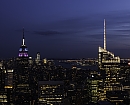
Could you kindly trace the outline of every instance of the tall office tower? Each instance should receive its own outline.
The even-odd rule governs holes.
[[[99,94],[98,93],[98,84],[100,80],[100,76],[97,71],[90,71],[89,76],[90,77],[88,77],[86,82],[88,83],[86,83],[87,89],[86,87],[87,91],[87,101],[90,102],[97,103]]]
[[[5,92],[5,88],[4,90],[5,84],[5,75],[6,71],[4,65],[3,66],[3,61],[0,61],[0,104],[2,105],[6,105],[8,101],[7,100],[7,92]]]
[[[40,52],[37,52],[37,60],[41,61],[40,60]]]
[[[6,72],[5,75],[6,75],[5,78],[5,88],[13,88],[13,68],[12,70],[8,69],[4,71]]]
[[[3,61],[0,61],[0,90],[4,90],[5,82],[5,67],[3,65]]]
[[[37,52],[37,55],[35,60],[36,64],[40,64],[40,52]]]
[[[33,58],[30,56],[28,60],[30,67],[33,63]]]
[[[13,77],[14,83],[13,89],[14,88],[13,94],[14,92],[14,96],[13,98],[14,104],[19,105],[27,105],[25,104],[29,105],[31,102],[31,88],[30,84],[31,86],[30,81],[30,71],[28,66],[24,64],[19,61],[17,61],[16,67],[14,69],[14,79]]]
[[[47,64],[47,59],[45,57],[43,60],[44,65],[45,64]]]
[[[129,105],[130,103],[130,67],[129,58],[128,60],[124,59],[123,61],[121,58],[121,64],[120,65],[121,71],[120,76],[121,74],[122,83],[121,81],[122,85],[122,89],[123,93],[124,91],[129,93],[129,96],[127,97],[125,96],[123,100],[126,105]],[[120,94],[119,96],[121,96],[121,91]]]
[[[39,81],[38,88],[38,104],[41,105],[63,105],[64,93],[64,82],[62,81]]]
[[[23,31],[23,42],[19,50],[19,56],[18,61],[17,59],[15,63],[14,74],[14,79],[13,77],[14,83],[14,87],[13,85],[14,89],[14,96],[13,98],[14,104],[19,105],[27,105],[25,104],[29,105],[31,102],[31,96],[30,81],[30,71],[28,65],[28,52],[27,48],[25,44],[24,37],[24,28]]]
[[[105,18],[104,21],[104,48],[100,47],[99,46],[98,57],[98,61],[99,69],[101,76],[102,79],[99,82],[99,100],[105,100],[107,99],[106,94],[107,91],[114,91],[121,90],[120,81],[119,83],[120,74],[119,76],[120,70],[120,58],[118,57],[114,57],[116,56],[112,53],[108,51],[107,52],[106,45],[106,39],[105,24]]]
[[[28,58],[28,49],[26,45],[25,44],[24,31],[24,27],[23,29],[23,33],[22,44],[19,50],[19,56],[18,54],[19,58]]]
[[[5,85],[4,89],[5,87],[5,91],[7,94],[7,100],[9,104],[13,104],[13,98],[12,100],[13,94],[13,69],[6,69],[5,72]]]

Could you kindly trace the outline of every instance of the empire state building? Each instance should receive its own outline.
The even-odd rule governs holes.
[[[23,33],[22,44],[20,48],[19,49],[19,56],[18,54],[19,58],[28,58],[28,49],[26,45],[25,44],[24,31],[24,27],[23,29]]]

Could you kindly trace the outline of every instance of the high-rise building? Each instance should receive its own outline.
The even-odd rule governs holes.
[[[105,100],[107,99],[106,95],[107,91],[117,91],[121,90],[121,85],[119,80],[120,76],[119,74],[120,72],[120,57],[115,57],[115,55],[111,52],[109,52],[106,48],[106,39],[105,24],[105,18],[104,21],[104,48],[100,47],[99,48],[98,55],[98,59],[99,71],[101,75],[101,80],[99,82],[99,100]]]
[[[5,85],[4,89],[5,87],[5,91],[7,94],[7,99],[8,103],[12,104],[13,102],[13,98],[12,100],[13,94],[13,69],[6,69],[5,72]]]
[[[18,54],[19,58],[25,57],[23,58],[26,58],[28,57],[28,49],[26,45],[25,44],[24,31],[24,27],[23,29],[23,33],[22,44],[19,50],[19,56]]]
[[[7,104],[8,100],[7,102],[7,93],[6,93],[4,88],[5,86],[5,75],[6,71],[4,65],[3,66],[3,61],[1,61],[0,64],[0,104],[2,105],[3,103],[3,105]]]
[[[47,64],[47,59],[45,57],[43,60],[44,65],[45,64]]]
[[[6,74],[5,83],[5,88],[13,88],[13,68],[12,70],[8,70],[8,69],[4,72],[6,72],[5,76]]]
[[[3,61],[1,61],[0,64],[0,90],[4,90],[5,82],[5,71],[6,73],[5,68],[3,65]]]
[[[62,81],[39,81],[38,88],[38,104],[41,105],[63,105],[64,93],[64,82]]]
[[[86,83],[87,87],[87,101],[90,102],[97,103],[99,94],[98,93],[98,84],[100,80],[100,76],[97,71],[91,71],[89,75],[89,78],[87,80],[87,85]]]
[[[8,70],[7,63],[6,61],[1,61],[0,64],[0,104],[2,105],[6,105],[10,104],[11,105],[13,103],[12,99],[13,85],[13,70],[9,69]]]
[[[14,92],[13,90],[14,96],[13,98],[14,104],[24,105],[22,104],[27,105],[29,105],[31,102],[31,93],[30,78],[30,71],[28,65],[28,50],[25,44],[24,35],[24,28],[23,30],[23,35],[22,44],[19,50],[19,57],[16,61],[15,65],[13,78],[14,82],[14,87],[13,85],[14,90],[13,88]]]
[[[33,58],[30,56],[28,60],[30,67],[33,63]]]
[[[37,60],[41,61],[40,60],[40,52],[37,52]]]
[[[39,66],[40,62],[40,52],[37,52],[36,59],[35,60],[36,64],[38,64]]]

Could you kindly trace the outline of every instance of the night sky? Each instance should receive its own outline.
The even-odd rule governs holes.
[[[19,48],[22,43],[22,29],[24,26],[25,32],[25,43],[29,50],[29,55],[35,57],[37,52],[40,52],[42,58],[91,58],[98,57],[98,46],[103,46],[103,20],[106,19],[106,28],[107,46],[107,50],[113,52],[116,56],[120,56],[122,58],[130,58],[130,0],[0,0],[0,49],[1,47],[0,54],[0,58],[6,58],[17,57]]]

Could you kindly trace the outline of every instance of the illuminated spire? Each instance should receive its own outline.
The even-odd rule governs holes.
[[[104,48],[106,51],[106,31],[105,22],[105,18],[104,20]]]
[[[22,44],[19,50],[19,55],[18,55],[21,59],[21,57],[28,58],[28,50],[26,45],[25,44],[24,31],[24,26],[23,28],[23,33]]]
[[[23,34],[22,45],[25,46],[25,42],[24,35],[24,26],[23,29]]]

